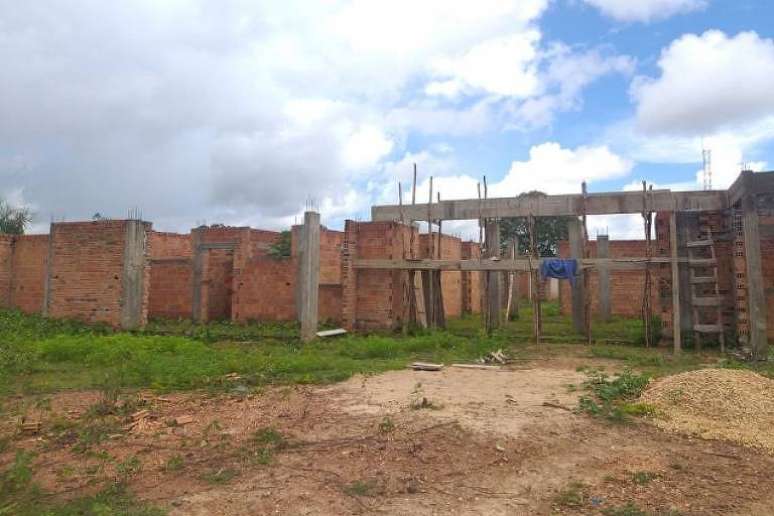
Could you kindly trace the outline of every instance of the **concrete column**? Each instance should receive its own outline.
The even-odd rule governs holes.
[[[599,264],[598,269],[599,314],[603,321],[608,321],[611,316],[610,283],[610,271],[607,264]],[[609,235],[597,235],[596,258],[609,258]]]
[[[487,306],[486,315],[486,326],[488,332],[500,326],[502,297],[501,296],[501,288],[502,274],[498,271],[489,271],[487,274],[487,281],[486,302]],[[498,221],[495,219],[490,219],[486,221],[485,229],[486,257],[491,258],[500,256],[500,230]]]
[[[767,311],[762,272],[762,260],[760,244],[760,235],[759,218],[754,195],[749,195],[742,200],[743,220],[746,266],[746,276],[748,292],[748,310],[751,352],[754,360],[766,360],[768,356],[767,327]]]
[[[45,271],[45,275],[43,299],[42,308],[41,312],[44,317],[48,317],[50,308],[51,280],[53,265],[53,249],[55,233],[54,229],[54,225],[53,221],[50,225],[48,244],[48,250]]]
[[[203,255],[203,251],[200,247],[201,241],[201,232],[197,229],[191,230],[192,240],[192,249],[193,255],[192,268],[192,320],[195,322],[202,322],[203,318],[201,312],[202,289]]]
[[[572,309],[573,325],[577,333],[585,334],[586,330],[585,317],[585,290],[583,282],[584,274],[583,270],[578,266],[578,275],[575,282],[575,286],[572,290]],[[577,218],[572,218],[568,223],[570,254],[571,258],[578,260],[583,259],[583,229],[581,220]]]
[[[319,258],[320,248],[320,215],[315,212],[307,211],[304,215],[304,223],[299,244],[299,268],[298,273],[299,317],[301,325],[301,339],[306,342],[314,339],[317,333],[318,319],[319,273],[320,262]]]
[[[681,317],[680,294],[680,283],[679,264],[677,263],[678,253],[677,222],[677,214],[674,210],[670,215],[670,250],[673,261],[671,265],[672,294],[673,328],[673,344],[675,353],[681,353]]]
[[[145,271],[147,264],[146,247],[147,243],[146,224],[140,220],[126,220],[125,225],[125,235],[122,283],[121,325],[123,329],[133,329],[141,327],[147,322],[147,313],[144,308],[145,286]]]

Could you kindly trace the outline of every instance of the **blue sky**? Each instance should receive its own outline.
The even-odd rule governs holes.
[[[701,146],[713,151],[713,187],[724,188],[734,179],[744,161],[752,170],[774,169],[774,3],[748,0],[442,0],[410,1],[344,0],[322,3],[310,0],[270,1],[139,0],[117,4],[82,0],[0,3],[0,194],[13,204],[30,206],[36,213],[35,231],[46,231],[49,220],[89,219],[95,212],[117,217],[138,206],[158,230],[184,231],[201,222],[281,228],[293,223],[310,200],[319,207],[325,224],[340,228],[346,218],[368,220],[370,205],[397,202],[397,180],[408,186],[413,162],[419,167],[419,200],[426,200],[429,175],[444,199],[476,196],[476,183],[486,174],[492,196],[508,196],[536,188],[551,193],[577,192],[585,179],[591,191],[622,190],[646,180],[661,188],[700,189]],[[639,223],[632,216],[593,219],[591,228],[609,228],[612,238],[639,236]],[[478,233],[468,223],[449,226],[463,237]]]

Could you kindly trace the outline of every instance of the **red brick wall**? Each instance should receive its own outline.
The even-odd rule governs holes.
[[[432,236],[433,257],[430,256],[430,240],[431,236],[427,234],[420,235],[420,257],[427,258],[438,259],[439,244],[440,246],[440,259],[458,260],[462,258],[462,244],[461,239],[447,235],[441,235],[440,244],[438,234],[434,233]],[[444,312],[447,317],[459,317],[462,313],[462,273],[457,271],[441,271],[441,287],[443,296]]]
[[[408,274],[401,271],[367,270],[357,270],[352,267],[352,260],[357,258],[366,259],[401,259],[405,251],[407,256],[419,256],[419,238],[414,238],[414,249],[411,249],[411,231],[416,231],[408,226],[392,222],[364,222],[346,221],[343,262],[342,317],[344,326],[350,329],[394,329],[402,324],[405,308],[404,293],[407,287]]]
[[[766,298],[767,314],[767,334],[769,341],[774,341],[774,239],[770,238],[761,238],[761,249],[762,273],[764,284],[764,293]],[[774,217],[761,217],[760,223],[774,226]]]
[[[296,319],[295,294],[296,279],[298,266],[296,258],[287,258],[277,259],[265,257],[261,257],[252,260],[245,265],[236,279],[235,284],[236,288],[233,299],[233,317],[235,321],[244,322],[255,320],[291,321]]]
[[[11,279],[12,275],[11,269],[12,265],[13,243],[13,236],[0,234],[0,308],[10,308]]]
[[[634,270],[630,271],[610,271],[610,296],[611,314],[636,317],[641,315],[642,297],[644,286],[644,270]],[[609,258],[638,257],[645,257],[645,240],[609,240]],[[589,280],[592,314],[598,313],[599,305],[598,275],[596,271],[589,271]],[[563,279],[560,283],[560,296],[562,313],[571,314],[572,297],[570,283]],[[654,269],[653,280],[653,297],[651,302],[657,314],[657,275]],[[559,253],[561,257],[569,258],[569,244],[566,240],[559,244]],[[596,241],[589,241],[590,255],[593,259],[596,255]]]
[[[149,233],[150,259],[192,257],[192,243],[190,234],[182,234],[152,231]]]
[[[192,262],[190,258],[163,258],[151,260],[150,273],[149,313],[149,318],[190,318],[192,314]]]
[[[462,309],[464,313],[481,313],[481,273],[477,271],[473,272],[461,272],[461,278],[462,300]],[[475,242],[462,242],[461,247],[461,255],[462,259],[478,259],[480,256],[480,246]]]
[[[122,283],[126,226],[126,221],[116,220],[86,222],[60,223],[52,225],[52,261],[50,265],[50,285],[48,313],[51,317],[79,319],[88,322],[103,322],[120,327],[122,306]]]
[[[46,264],[48,257],[49,235],[23,235],[15,238],[13,248],[11,292],[11,305],[27,313],[41,313],[43,304],[46,273]]]
[[[341,285],[341,263],[342,245],[344,241],[344,232],[331,230],[321,226],[320,231],[320,285]],[[297,225],[292,227],[292,256],[298,256],[300,233],[303,226]]]

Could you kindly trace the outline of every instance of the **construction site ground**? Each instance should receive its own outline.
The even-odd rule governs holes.
[[[25,455],[38,491],[60,504],[119,486],[136,496],[123,514],[214,515],[269,514],[392,514],[415,515],[448,514],[515,515],[526,514],[695,515],[774,514],[774,456],[730,442],[698,439],[658,429],[640,417],[617,423],[576,411],[589,367],[614,373],[624,368],[625,361],[590,357],[587,346],[575,346],[520,359],[501,370],[445,368],[438,372],[399,370],[373,375],[358,375],[338,384],[269,386],[258,390],[242,390],[238,375],[231,376],[236,388],[218,392],[124,392],[105,403],[105,391],[62,391],[46,395],[19,394],[3,399],[4,414],[25,414],[27,421],[40,421],[40,429],[27,432],[4,425],[0,470],[11,471]]]

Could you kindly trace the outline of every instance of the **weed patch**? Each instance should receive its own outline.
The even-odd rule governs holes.
[[[594,416],[600,416],[612,421],[626,421],[629,415],[637,415],[638,411],[646,410],[646,407],[639,407],[635,404],[627,403],[638,398],[649,382],[650,376],[643,374],[635,374],[627,369],[619,375],[612,377],[602,372],[595,372],[589,373],[589,378],[584,384],[585,388],[591,391],[591,395],[582,396],[579,400],[579,409]]]

